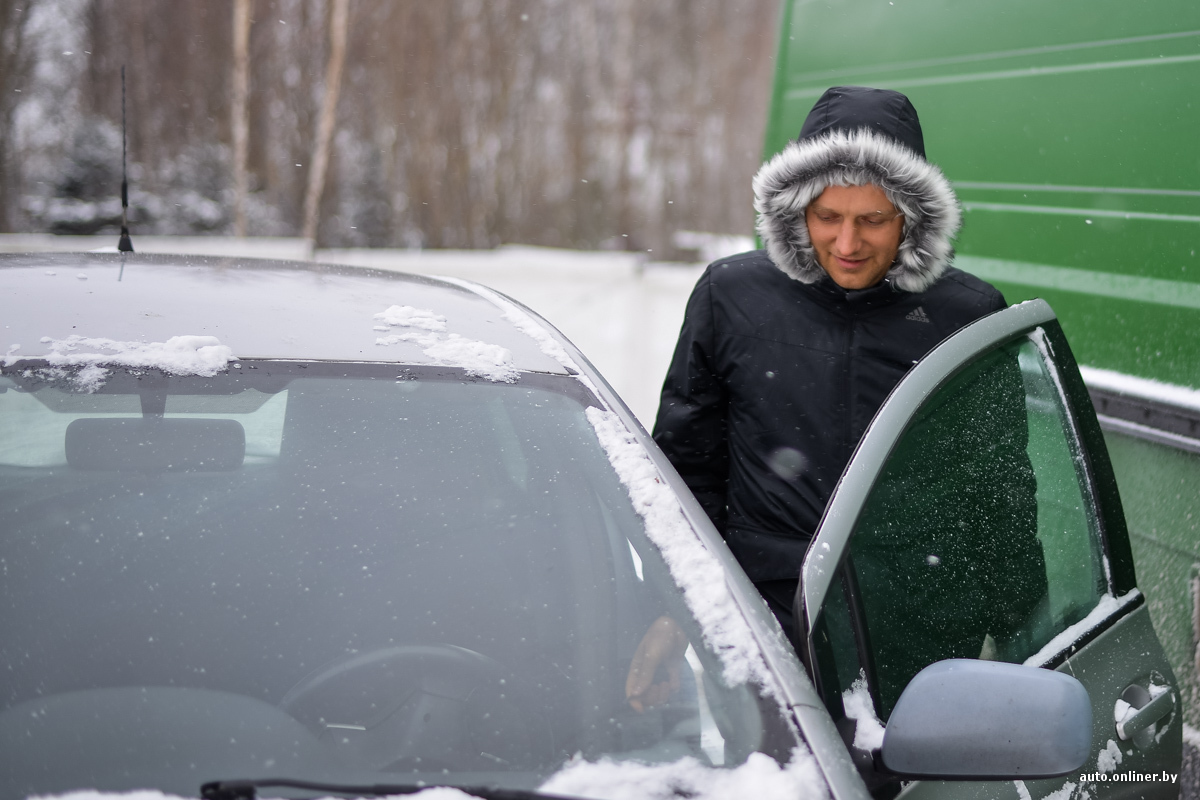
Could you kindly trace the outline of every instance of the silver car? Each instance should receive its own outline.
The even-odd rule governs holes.
[[[867,797],[943,795],[998,797],[1177,795],[1181,729],[1177,693],[1136,584],[1114,481],[1076,368],[1049,307],[1037,301],[993,314],[952,337],[914,367],[880,412],[841,481],[812,547],[797,599],[802,662],[670,465],[611,389],[573,346],[536,314],[478,284],[356,269],[276,262],[116,255],[0,256],[0,765],[0,800],[86,789],[111,793],[150,788],[186,797],[229,798],[390,795],[448,786],[481,797]],[[979,596],[993,551],[962,531],[980,500],[1012,487],[1022,475],[1037,580],[1015,583],[1021,601]],[[979,658],[942,658],[937,636],[969,627],[987,604],[1022,609],[1008,624],[978,627]],[[991,448],[978,415],[1016,407],[1016,456]],[[667,652],[647,655],[656,628],[669,631]]]

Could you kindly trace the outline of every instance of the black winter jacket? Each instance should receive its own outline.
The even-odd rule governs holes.
[[[797,578],[805,551],[835,485],[870,420],[904,373],[936,344],[971,321],[1006,306],[1000,291],[971,275],[949,267],[922,292],[897,290],[891,277],[875,287],[856,291],[842,289],[825,275],[807,283],[786,274],[761,250],[715,261],[700,278],[689,301],[681,334],[663,389],[654,437],[685,480],[754,582]]]

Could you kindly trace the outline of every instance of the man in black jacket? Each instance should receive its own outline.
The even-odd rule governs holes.
[[[970,322],[1006,306],[1001,293],[986,282],[952,267],[952,241],[962,222],[957,200],[943,172],[926,160],[920,125],[913,105],[899,92],[858,87],[837,87],[825,92],[808,116],[798,138],[761,168],[754,180],[757,227],[766,248],[713,262],[695,286],[663,390],[653,437],[682,476],[791,637],[792,605],[805,552],[835,485],[872,417],[902,376],[937,343]],[[626,693],[636,700],[650,676],[631,676]]]

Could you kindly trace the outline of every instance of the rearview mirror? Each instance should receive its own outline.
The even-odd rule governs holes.
[[[1057,777],[1079,770],[1089,755],[1092,733],[1092,711],[1088,693],[1081,683],[1069,675],[1038,668],[999,662],[957,659],[938,662],[923,669],[904,690],[889,719],[883,740],[881,756],[885,768],[899,776],[932,779],[1024,779]]]
[[[245,458],[245,432],[239,421],[226,419],[151,418],[86,418],[73,420],[66,429],[65,446],[68,465],[83,470],[144,471],[225,471],[239,469]]]

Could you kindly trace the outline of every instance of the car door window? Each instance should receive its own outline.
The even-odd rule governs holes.
[[[830,593],[824,624],[842,693],[863,672],[867,677],[880,719],[886,720],[908,681],[925,666],[945,658],[989,658],[1023,663],[1056,635],[1088,614],[1107,589],[1099,531],[1083,458],[1046,349],[1037,332],[1004,345],[973,361],[932,394],[908,424],[866,500],[854,529],[838,590]],[[848,625],[856,629],[852,635],[836,629]]]

